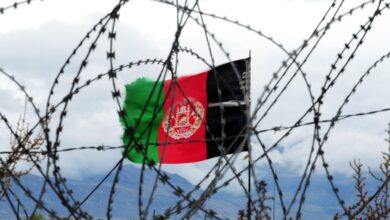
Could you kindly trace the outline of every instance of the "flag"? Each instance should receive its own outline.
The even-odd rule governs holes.
[[[121,118],[121,124],[125,130],[122,136],[123,143],[128,149],[125,153],[129,160],[136,163],[150,162],[174,164],[196,162],[219,156],[247,150],[247,139],[248,119],[247,114],[248,102],[245,98],[248,92],[245,82],[246,69],[249,59],[243,59],[215,67],[211,70],[196,74],[179,77],[173,80],[159,81],[153,81],[145,78],[141,78],[125,86],[126,94],[124,102],[124,114]]]

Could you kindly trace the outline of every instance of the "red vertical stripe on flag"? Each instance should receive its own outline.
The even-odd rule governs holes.
[[[184,163],[200,161],[207,159],[207,151],[205,139],[206,130],[205,128],[207,109],[207,93],[206,86],[208,71],[195,75],[181,77],[177,79],[177,84],[173,86],[168,96],[166,96],[173,81],[171,80],[166,81],[164,85],[164,94],[167,98],[164,105],[165,114],[162,123],[159,127],[158,134],[158,143],[170,143],[165,145],[163,144],[159,145],[158,150],[161,163]]]

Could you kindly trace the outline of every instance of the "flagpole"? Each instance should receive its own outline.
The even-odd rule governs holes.
[[[251,169],[250,158],[248,158],[248,194],[249,192],[248,201],[248,220],[251,220]]]
[[[250,117],[251,119],[250,112],[250,106],[251,108],[250,101],[250,79],[251,71],[250,67],[251,59],[251,51],[249,51],[249,57],[247,62],[246,63],[246,67],[245,88],[245,97],[247,105],[246,113],[247,117],[247,135],[248,157],[248,189],[249,197],[248,195],[247,216],[248,220],[251,220],[251,159],[250,152],[251,148],[250,143],[250,132],[251,124]]]

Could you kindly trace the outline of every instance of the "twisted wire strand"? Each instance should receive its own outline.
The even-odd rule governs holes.
[[[112,97],[120,118],[126,118],[122,104],[121,93],[117,80],[118,73],[140,66],[158,65],[162,68],[156,79],[162,81],[171,78],[172,82],[169,92],[174,98],[177,89],[185,99],[189,99],[177,81],[178,74],[177,69],[180,64],[179,53],[187,54],[212,69],[216,67],[214,45],[224,55],[227,61],[232,61],[228,50],[207,25],[205,17],[231,24],[258,35],[260,39],[265,39],[288,56],[274,73],[257,99],[250,117],[254,125],[249,128],[250,134],[245,134],[244,130],[234,137],[225,136],[225,125],[221,131],[222,138],[210,137],[210,139],[156,143],[150,142],[150,128],[140,132],[147,139],[146,148],[140,151],[145,157],[140,169],[137,200],[138,216],[141,220],[151,218],[150,210],[156,197],[156,192],[160,185],[169,186],[177,200],[161,214],[165,218],[178,217],[184,219],[193,217],[200,212],[212,219],[224,219],[219,213],[206,205],[206,201],[236,180],[244,197],[248,198],[254,215],[260,216],[264,210],[257,206],[251,197],[258,196],[260,204],[265,202],[258,187],[253,194],[244,183],[244,174],[248,169],[252,169],[253,183],[256,186],[262,181],[256,172],[255,166],[262,160],[268,164],[278,195],[281,208],[283,219],[289,219],[294,209],[296,219],[301,219],[307,195],[316,165],[320,159],[329,184],[341,210],[338,214],[348,217],[355,216],[361,213],[366,206],[360,206],[353,214],[348,211],[337,187],[337,183],[329,169],[329,162],[325,158],[324,148],[336,123],[357,118],[389,112],[390,108],[385,108],[343,115],[342,111],[364,81],[376,68],[390,57],[390,53],[386,53],[373,63],[354,85],[338,109],[334,117],[327,119],[322,119],[324,100],[354,59],[377,18],[384,14],[390,7],[390,3],[383,0],[374,0],[366,1],[350,8],[345,12],[340,12],[345,0],[334,0],[310,35],[295,50],[289,51],[272,37],[250,26],[233,19],[202,11],[201,2],[157,0],[152,1],[176,8],[177,29],[168,54],[164,59],[152,58],[128,62],[128,64],[116,64],[115,40],[118,33],[117,27],[121,10],[127,5],[128,0],[119,0],[106,15],[101,18],[87,33],[73,50],[54,79],[47,99],[45,113],[41,115],[40,110],[27,90],[16,78],[0,67],[0,73],[17,86],[32,107],[37,121],[27,132],[29,137],[39,128],[44,131],[45,147],[38,150],[27,149],[23,142],[28,138],[18,136],[6,115],[0,112],[0,122],[4,124],[17,143],[16,151],[1,151],[0,155],[9,155],[19,153],[27,156],[44,180],[38,193],[32,192],[27,185],[14,175],[7,162],[0,158],[1,171],[0,182],[3,194],[16,218],[20,220],[19,205],[22,209],[23,215],[28,219],[40,210],[56,218],[60,218],[59,214],[44,201],[48,189],[52,190],[68,211],[68,218],[83,219],[90,219],[94,217],[81,208],[112,175],[111,187],[107,198],[106,219],[112,219],[114,215],[114,206],[117,189],[127,153],[137,145],[140,138],[131,133],[129,145],[123,146],[84,146],[64,148],[60,141],[70,104],[73,98],[98,81],[109,80],[112,85]],[[217,143],[222,154],[192,189],[183,189],[172,181],[161,164],[154,164],[146,155],[148,145],[162,145],[164,150],[167,144],[193,143],[211,141]],[[83,198],[76,197],[60,170],[60,154],[67,152],[85,151],[94,150],[101,152],[112,150],[125,152],[108,173],[99,180]],[[346,17],[351,17],[358,11],[364,11],[369,5],[376,6],[375,10],[365,23],[356,31],[338,54],[327,73],[319,95],[314,94],[308,74],[304,69],[306,62],[314,58],[312,54],[323,40],[332,30],[333,25],[342,23]],[[291,199],[286,199],[279,173],[273,163],[272,152],[297,129],[309,126],[313,128],[309,154],[299,182]],[[293,125],[285,124],[274,127],[262,128],[260,124],[271,112],[287,89],[294,87],[293,82],[299,74],[302,78],[311,104]],[[108,70],[95,75],[81,83],[80,78],[85,71],[92,54],[96,53],[97,43],[104,41],[102,36],[108,36],[109,47],[107,52]],[[190,22],[196,24],[204,33],[209,59],[202,56],[193,48],[183,46],[180,40],[183,32]],[[240,137],[258,144],[258,148],[250,149],[248,159],[251,165],[239,170],[234,166],[238,163],[238,154],[226,155],[222,148],[231,149]],[[66,69],[70,63],[80,62],[67,93],[56,104],[53,100]],[[35,204],[32,211],[28,210],[21,197],[13,188],[8,188],[3,179],[10,177],[14,186],[22,190],[23,194]],[[266,144],[260,135],[272,132],[282,134],[274,143]],[[34,0],[28,0],[15,3],[9,6],[0,7],[0,15],[12,8],[17,9],[20,5],[29,4]],[[148,186],[145,180],[146,169],[152,170],[156,175],[151,183],[150,192],[146,193]],[[388,185],[386,180],[369,199],[370,203]],[[89,41],[87,51],[78,62],[73,59]],[[152,92],[162,97],[164,92],[155,85]],[[46,162],[40,163],[33,155],[42,155],[46,157]],[[49,122],[58,113],[58,124],[53,127]],[[161,109],[158,105],[154,107],[153,120]],[[224,140],[233,140],[231,146],[223,146]],[[219,112],[224,113],[224,106],[219,104]],[[241,83],[237,69],[232,65],[234,71]],[[256,157],[252,151],[263,152]],[[131,128],[124,119],[126,130]],[[243,147],[242,143],[237,149],[237,154]],[[220,122],[224,125],[224,120],[221,115]],[[204,124],[208,133],[208,125]],[[133,129],[139,129],[137,124]],[[228,172],[233,177],[227,177]],[[54,139],[50,134],[54,132]],[[141,117],[145,113],[144,108]]]

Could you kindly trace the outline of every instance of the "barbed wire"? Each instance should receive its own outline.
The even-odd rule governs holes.
[[[0,111],[0,124],[4,124],[15,142],[15,149],[0,151],[0,171],[1,196],[5,199],[16,219],[29,218],[40,212],[59,220],[63,215],[59,210],[65,208],[67,218],[82,219],[92,219],[98,217],[88,213],[84,206],[101,187],[105,183],[110,185],[106,200],[105,218],[110,219],[115,218],[114,207],[127,153],[135,149],[145,156],[138,176],[131,177],[138,180],[138,185],[129,187],[137,190],[137,213],[129,213],[129,218],[150,219],[168,219],[173,218],[190,219],[202,214],[211,219],[223,219],[227,217],[220,210],[212,209],[206,202],[236,181],[243,197],[247,199],[248,217],[261,216],[266,219],[271,218],[265,212],[269,209],[267,205],[266,186],[262,177],[256,172],[262,162],[268,165],[277,195],[271,199],[280,203],[282,219],[302,219],[304,206],[317,164],[321,163],[330,187],[339,206],[339,215],[348,218],[359,215],[364,209],[364,205],[351,214],[329,168],[330,162],[325,159],[325,146],[337,123],[390,112],[390,108],[383,107],[372,110],[346,114],[342,112],[368,76],[372,75],[373,71],[390,58],[390,52],[385,53],[370,65],[346,95],[333,117],[323,119],[322,115],[326,99],[359,52],[377,19],[390,10],[390,3],[383,0],[369,0],[347,9],[343,8],[345,0],[333,0],[311,33],[296,49],[290,51],[273,37],[251,26],[230,18],[203,11],[199,1],[186,1],[152,0],[154,3],[166,5],[175,9],[177,21],[173,40],[166,57],[141,59],[120,64],[116,60],[116,42],[119,32],[118,26],[122,9],[127,6],[128,0],[119,0],[85,35],[67,58],[54,78],[47,97],[45,111],[41,111],[26,87],[14,76],[0,66],[0,74],[4,76],[22,92],[33,109],[37,122],[27,129],[25,136],[19,135],[6,114]],[[162,88],[155,83],[139,117],[143,118],[152,93],[164,99],[162,106],[155,105],[148,127],[141,131],[139,119],[133,127],[128,124],[118,75],[139,66],[156,66],[160,68],[156,81],[173,80],[168,91],[174,98],[177,94],[181,95],[190,103],[189,98],[177,80],[179,76],[180,54],[185,54],[214,70],[217,65],[215,59],[217,53],[222,53],[233,69],[240,84],[248,86],[240,74],[232,59],[229,51],[207,22],[216,20],[237,27],[257,35],[287,56],[273,74],[258,97],[251,97],[253,109],[247,116],[249,125],[241,130],[238,135],[228,137],[224,114],[225,108],[221,103],[221,86],[227,87],[238,105],[240,101],[226,84],[217,84],[221,129],[221,137],[215,137],[211,132],[207,122],[202,122],[206,132],[211,134],[211,138],[171,142],[166,139],[162,142],[152,142],[150,127],[164,106],[167,97]],[[124,123],[125,134],[129,136],[129,144],[117,146],[100,145],[96,146],[63,146],[61,140],[70,105],[74,98],[96,83],[107,79],[111,83],[113,106]],[[172,179],[161,164],[157,164],[147,156],[148,147],[152,145],[162,146],[165,152],[167,145],[204,142],[215,143],[221,155],[192,189],[184,189]],[[68,152],[88,151],[122,151],[122,155],[111,169],[82,197],[76,195],[61,171],[61,154]],[[369,6],[371,16],[361,24],[348,41],[342,46],[325,77],[319,94],[315,94],[309,72],[304,69],[312,59],[319,46],[332,31],[334,26],[343,22],[345,17],[352,17],[360,11],[366,11]],[[287,197],[279,172],[275,167],[272,152],[297,130],[305,127],[313,129],[308,147],[309,153],[297,185],[291,197]],[[297,119],[295,123],[265,128],[261,123],[268,118],[288,89],[293,88],[298,76],[302,77],[307,95],[310,101],[302,115],[294,115]],[[1,157],[17,153],[25,156],[43,180],[39,192],[32,192],[28,185],[22,181],[23,177],[17,176],[15,167]],[[205,38],[209,60],[197,52],[197,48],[192,48],[182,44],[181,39],[188,25],[194,25],[200,28]],[[108,42],[106,57],[109,68],[82,81],[92,55],[98,53],[97,46]],[[170,188],[176,200],[156,216],[150,213],[160,185]],[[74,63],[78,68],[71,81],[69,90],[56,102],[53,97],[60,91],[59,85],[66,71]],[[44,142],[40,149],[30,148],[25,144],[38,129],[43,130]],[[248,149],[248,165],[238,170],[237,164],[241,164],[238,156],[247,141],[251,143]],[[0,15],[10,9],[17,9],[21,5],[30,4],[34,0],[27,0],[0,7]],[[59,207],[53,207],[44,201],[48,191],[52,191],[60,202]],[[370,203],[388,184],[388,177],[369,199]],[[279,135],[273,143],[268,143],[261,135],[272,133]],[[144,182],[147,169],[156,174],[149,183]],[[145,148],[139,148],[142,137],[146,137]],[[243,87],[240,91],[248,97],[250,92]],[[189,104],[193,111],[201,118],[195,107]],[[34,207],[30,209],[26,199],[33,203]],[[233,147],[237,149],[234,154],[228,154]],[[36,155],[42,155],[46,160],[37,159]],[[134,135],[137,128],[140,136]],[[250,187],[254,185],[255,191],[251,191]],[[224,143],[231,140],[229,145]]]
[[[7,10],[12,9],[17,9],[22,5],[27,5],[25,4],[29,5],[33,2],[35,2],[38,0],[24,0],[26,1],[14,2],[14,3],[7,6],[0,6],[0,15],[4,14]],[[39,1],[43,1],[45,0],[41,0]]]

